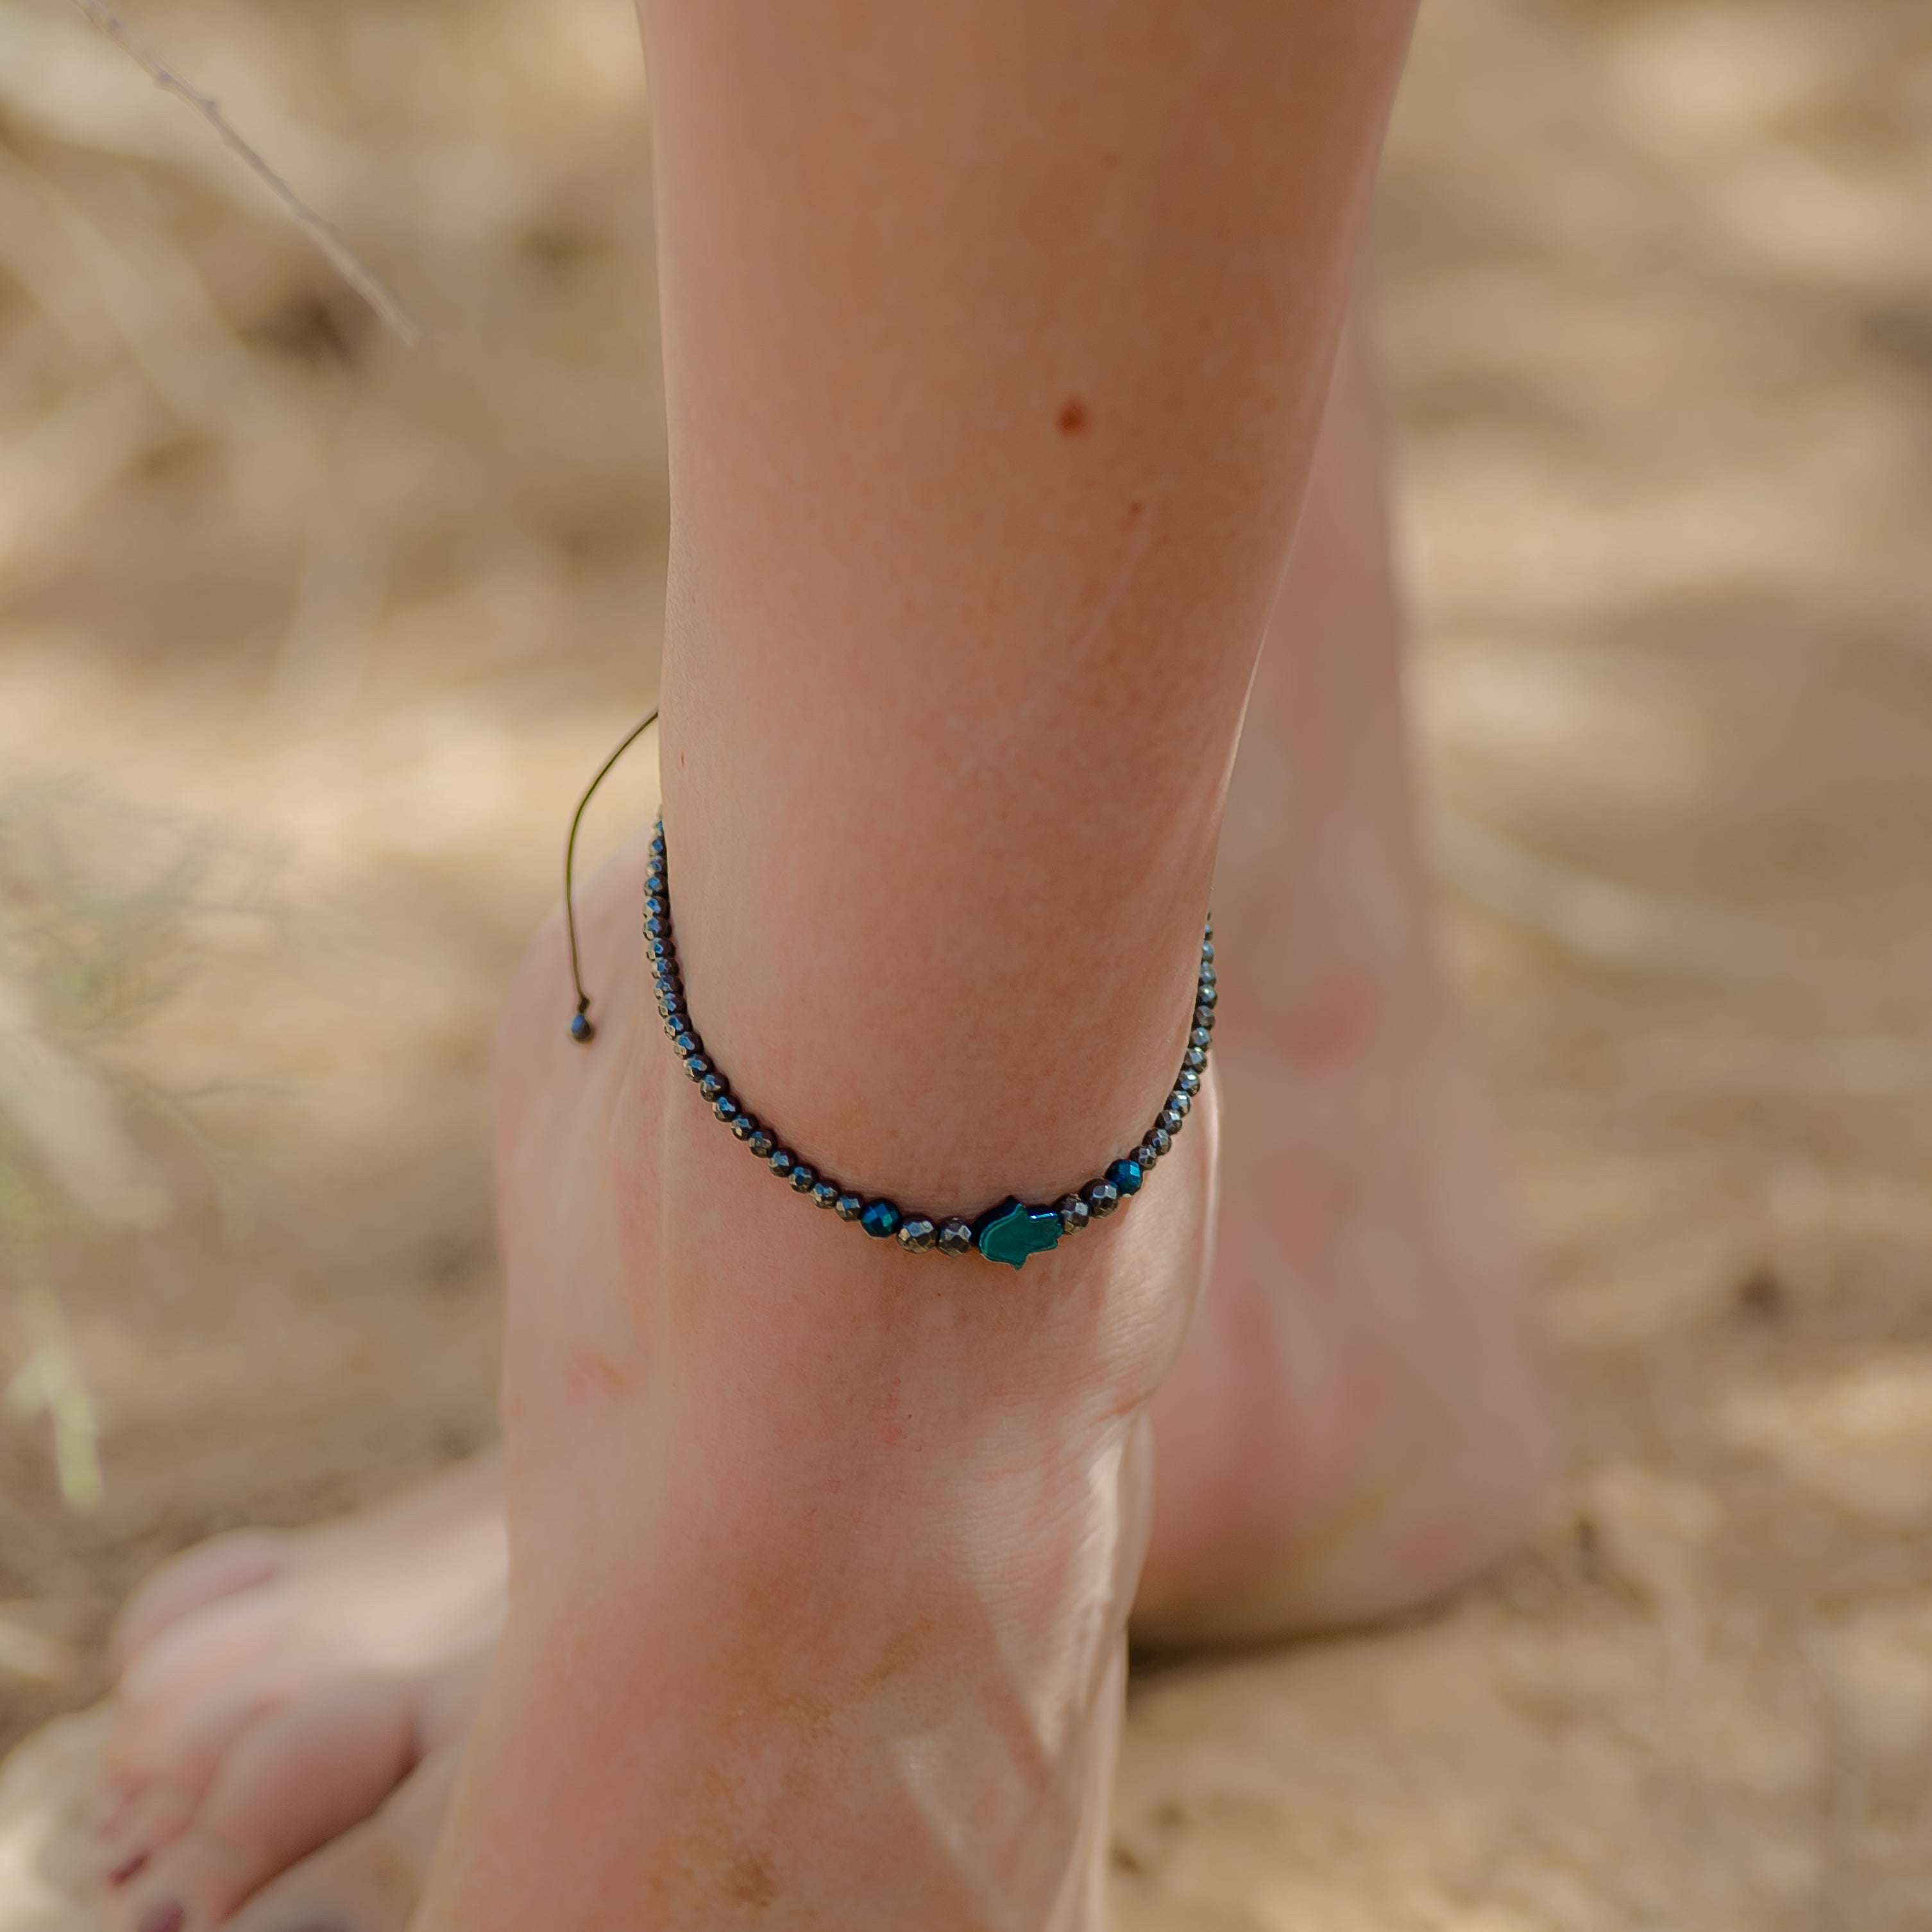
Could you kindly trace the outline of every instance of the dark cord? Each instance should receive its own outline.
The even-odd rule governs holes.
[[[566,846],[564,869],[564,904],[572,980],[577,997],[576,1011],[570,1026],[571,1036],[580,1043],[588,1043],[594,1036],[596,1028],[586,1016],[591,999],[582,985],[574,910],[573,884],[574,848],[582,818],[596,791],[626,752],[658,718],[658,710],[656,707],[622,740],[595,775],[580,800],[572,819]]]

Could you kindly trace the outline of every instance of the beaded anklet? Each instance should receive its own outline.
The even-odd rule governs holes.
[[[688,1014],[673,934],[662,815],[654,825],[644,903],[644,931],[651,962],[658,1007],[676,1055],[717,1119],[795,1192],[879,1240],[895,1239],[906,1252],[958,1256],[971,1252],[1018,1270],[1030,1256],[1052,1250],[1064,1238],[1111,1214],[1139,1190],[1154,1164],[1168,1153],[1200,1092],[1210,1051],[1218,998],[1211,922],[1204,929],[1188,1040],[1182,1066],[1154,1125],[1130,1154],[1111,1162],[1103,1174],[1048,1204],[1028,1203],[1011,1196],[975,1219],[906,1211],[888,1198],[866,1198],[793,1154],[774,1130],[744,1108],[723,1073],[706,1055]],[[586,1045],[595,1036],[578,969],[571,886],[572,856],[588,791],[573,821],[566,866],[566,914],[578,1004],[569,1027],[572,1038]],[[656,716],[655,712],[625,740],[592,782],[592,792],[626,748]]]

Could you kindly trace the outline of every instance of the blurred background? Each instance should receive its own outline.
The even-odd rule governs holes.
[[[1920,0],[1430,0],[1391,142],[1378,238],[1420,728],[1452,949],[1512,1138],[1568,1410],[1570,1467],[1534,1546],[1456,1606],[1394,1634],[1144,1675],[1136,1688],[1114,1860],[1124,1932],[1655,1928],[1886,1932],[1932,1922],[1932,18]],[[522,944],[553,900],[575,793],[654,692],[666,518],[645,85],[624,0],[142,1],[134,20],[390,280],[430,339],[400,346],[194,118],[59,0],[0,2],[0,1743],[103,1690],[102,1643],[119,1598],[162,1556],[227,1526],[310,1521],[386,1492],[490,1439],[496,1314],[484,1092],[494,1004]],[[592,857],[645,808],[647,755],[598,804]]]

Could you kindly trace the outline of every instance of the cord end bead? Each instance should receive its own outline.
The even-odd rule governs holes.
[[[568,1029],[571,1039],[580,1044],[587,1044],[595,1038],[596,1028],[585,1012],[580,1010],[572,1016]]]

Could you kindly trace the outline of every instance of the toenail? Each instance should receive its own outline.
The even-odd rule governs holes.
[[[185,1917],[184,1908],[176,1900],[164,1900],[151,1907],[138,1922],[137,1932],[182,1932]]]
[[[128,1854],[110,1870],[107,1874],[109,1883],[117,1887],[126,1884],[143,1870],[149,1862],[150,1853],[146,1850],[136,1850]]]

